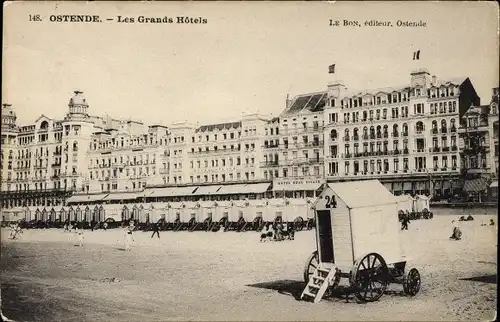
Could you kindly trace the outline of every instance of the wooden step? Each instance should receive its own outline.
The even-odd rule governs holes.
[[[316,289],[320,289],[321,285],[313,284],[309,284],[309,287]]]
[[[304,291],[303,294],[304,295],[314,298],[316,297],[316,295],[308,292],[306,291]]]
[[[320,276],[312,276],[313,279],[321,281],[325,281],[325,278],[324,278]]]
[[[317,270],[323,273],[324,273],[328,274],[330,271],[330,269],[327,269],[319,267],[318,266]]]

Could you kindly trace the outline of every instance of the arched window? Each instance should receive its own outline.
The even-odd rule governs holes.
[[[363,134],[365,137],[366,140],[368,136],[368,128],[365,126],[363,129]]]
[[[349,140],[349,129],[345,129],[345,133],[344,140],[347,141]]]
[[[47,130],[49,125],[48,126],[48,122],[47,121],[43,121],[40,126],[40,129],[43,130]]]
[[[74,152],[78,151],[78,144],[75,140],[75,142],[73,142],[73,150]]]
[[[399,125],[395,124],[393,126],[393,137],[398,137],[399,133],[398,132],[398,126]]]
[[[455,119],[451,119],[450,122],[450,126],[451,132],[456,132]]]
[[[437,125],[438,127],[437,122],[435,119],[433,122],[432,120],[432,128],[433,130],[437,130]]]
[[[408,127],[407,123],[404,123],[402,127],[403,134],[404,136],[408,136]]]
[[[422,132],[424,130],[424,126],[423,122],[419,121],[416,124],[416,131],[418,132]]]
[[[331,130],[330,135],[331,140],[335,140],[337,137],[337,132],[334,128],[334,130]]]
[[[353,131],[354,140],[358,140],[359,139],[358,128],[354,128]]]
[[[444,133],[446,133],[447,129],[447,125],[446,120],[443,119],[441,122],[441,131]]]
[[[389,137],[388,136],[388,125],[384,125],[383,130],[384,139],[385,138]]]

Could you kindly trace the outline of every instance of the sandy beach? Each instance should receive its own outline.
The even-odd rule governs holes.
[[[305,285],[302,278],[305,261],[315,248],[314,231],[298,232],[294,241],[259,243],[259,233],[161,232],[161,239],[150,239],[151,233],[137,232],[130,252],[124,252],[125,231],[118,229],[103,231],[85,231],[85,245],[77,248],[77,235],[54,229],[25,231],[19,240],[8,240],[8,229],[2,229],[1,260],[2,305],[4,315],[16,321],[119,321],[210,320],[489,320],[495,318],[496,298],[497,245],[497,226],[480,226],[493,218],[497,224],[497,215],[490,214],[477,215],[475,221],[460,223],[464,238],[459,241],[451,241],[452,220],[459,217],[438,214],[431,220],[411,221],[409,231],[401,231],[401,240],[404,251],[411,259],[408,265],[419,269],[422,277],[421,292],[414,297],[403,296],[401,285],[390,285],[387,292],[377,303],[358,304],[351,295],[349,301],[340,297],[326,298],[317,304],[297,300]]]

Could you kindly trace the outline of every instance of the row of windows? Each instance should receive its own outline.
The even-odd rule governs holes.
[[[96,179],[101,179],[118,178],[120,173],[121,175],[124,171],[126,177],[133,176],[143,176],[156,175],[156,168],[152,167],[151,168],[147,167],[141,167],[137,168],[127,169],[129,168],[123,169],[124,168],[110,170],[104,171],[106,170],[101,170],[101,172],[97,171],[93,172],[91,171],[89,172],[90,180]]]
[[[315,176],[319,176],[321,175],[319,166],[309,167],[305,166],[306,167],[295,167],[291,168],[291,169],[286,167],[282,169],[281,168],[282,176],[283,178],[292,177],[310,176],[311,175]],[[264,171],[264,179],[268,179],[279,178],[279,170],[272,170],[268,171]]]
[[[241,174],[242,173],[238,172],[236,174],[230,173],[214,174],[208,175],[204,175],[190,176],[190,181],[191,183],[214,182],[231,182],[235,180],[241,180]],[[243,176],[244,180],[255,180],[255,173],[253,172],[245,172]],[[175,181],[175,176],[174,178],[174,183]]]
[[[220,148],[220,150],[218,146],[213,146],[213,147],[212,151],[209,146],[205,146],[205,147],[204,151],[202,147],[198,147],[197,153],[198,151],[198,153],[214,151],[224,151],[228,150],[228,146],[224,145],[223,144]],[[245,151],[250,151],[255,149],[255,145],[256,144],[253,143],[249,144],[245,144]],[[241,151],[241,144],[236,145],[238,146],[232,145],[230,145],[229,148],[232,151]],[[191,153],[196,153],[195,148],[191,148]]]
[[[148,164],[150,159],[152,164],[154,164],[156,156],[153,154],[143,154],[145,155],[128,156],[124,157],[124,156],[104,158],[100,159],[89,159],[89,167],[92,167],[95,163],[95,166],[110,166],[113,164],[124,164],[124,160],[126,165]]]
[[[386,173],[392,171],[396,172],[402,170],[409,170],[409,158],[402,158],[402,169],[400,166],[400,158],[396,158],[391,161],[393,165],[391,169],[389,159],[366,160],[360,161],[344,161],[344,174],[349,175],[349,173],[358,174],[358,173],[371,174],[384,172]],[[451,163],[448,163],[448,155],[442,155],[440,163],[438,155],[433,157],[433,170],[444,169],[449,169],[449,165],[453,169],[457,169],[457,156],[455,155],[451,156]],[[329,175],[334,175],[339,174],[339,162],[329,162]],[[415,169],[426,169],[425,158],[419,157],[415,159]]]
[[[431,114],[435,114],[442,113],[440,114],[449,113],[456,113],[457,111],[457,102],[455,101],[446,101],[442,102],[436,103],[431,103],[430,106],[430,112]]]
[[[231,157],[227,159],[227,163],[225,158],[220,159],[213,159],[209,161],[209,160],[204,160],[204,168],[208,168],[210,164],[212,168],[213,167],[219,167],[219,165],[223,167],[227,165],[228,166],[232,166],[236,165],[237,166],[241,165],[241,158],[237,156],[234,163],[232,158]],[[249,158],[245,158],[245,160],[244,164],[247,165],[254,165],[255,163],[255,159],[256,158],[253,157]],[[197,169],[201,168],[202,162],[201,164],[201,160],[196,161],[196,163]],[[195,163],[194,161],[190,161],[190,168],[194,168]],[[176,164],[174,164],[174,168],[176,168]]]

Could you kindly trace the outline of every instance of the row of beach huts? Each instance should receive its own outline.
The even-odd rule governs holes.
[[[44,207],[22,207],[2,210],[2,219],[3,223],[20,221],[29,222],[112,222],[116,223],[127,222],[132,219],[139,224],[155,223],[159,222],[170,223],[188,223],[192,224],[207,222],[241,223],[254,223],[256,228],[267,223],[283,222],[294,223],[299,230],[303,228],[313,228],[314,212],[314,198],[276,198],[271,199],[223,201],[171,202],[162,202],[127,204],[99,204]],[[396,196],[399,214],[411,214],[414,220],[422,214],[430,213],[429,197],[418,195],[414,197],[407,195]]]

